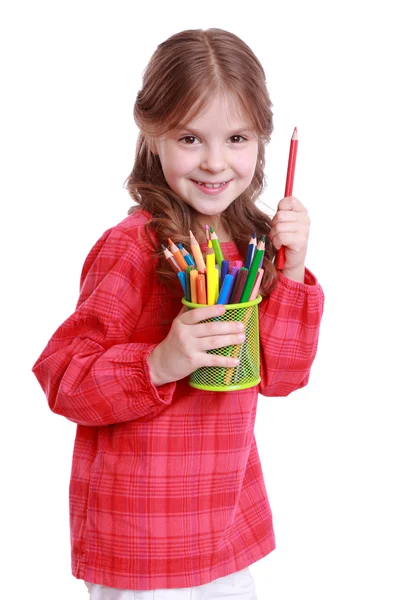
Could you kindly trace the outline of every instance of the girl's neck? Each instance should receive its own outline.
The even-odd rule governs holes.
[[[196,237],[199,243],[206,242],[206,230],[205,226],[206,224],[213,228],[214,231],[217,235],[220,243],[229,242],[233,241],[231,236],[227,230],[222,225],[221,221],[210,218],[210,219],[199,222],[197,226],[197,233]]]

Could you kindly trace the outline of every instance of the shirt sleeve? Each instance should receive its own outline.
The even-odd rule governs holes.
[[[143,290],[148,289],[146,277],[150,271],[150,259],[144,259],[141,245],[125,232],[113,229],[107,231],[93,247],[86,260],[82,271],[80,296],[75,311],[56,331],[32,369],[46,395],[51,410],[78,424],[89,426],[103,426],[137,419],[158,412],[171,402],[176,385],[175,381],[155,388],[151,380],[147,358],[157,343],[133,343],[128,340],[138,321],[143,303]]]
[[[306,268],[304,283],[291,280],[279,273],[277,286],[269,296],[261,302],[259,310],[260,344],[260,367],[261,381],[259,385],[259,394],[266,396],[286,396],[295,390],[304,386],[308,383],[311,367],[315,357],[317,349],[320,324],[323,312],[324,300],[324,295],[321,287],[312,273]]]

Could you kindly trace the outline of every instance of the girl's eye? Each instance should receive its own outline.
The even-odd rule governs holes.
[[[241,142],[246,140],[245,139],[243,136],[239,135],[233,135],[235,136],[231,136],[230,140],[234,143],[243,143]]]
[[[199,140],[194,136],[185,136],[179,141],[182,141],[184,144],[191,145],[195,144],[196,140],[197,141]]]

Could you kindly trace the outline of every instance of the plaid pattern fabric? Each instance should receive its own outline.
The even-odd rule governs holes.
[[[284,396],[306,384],[317,348],[319,326],[323,308],[323,292],[312,274],[307,270],[305,285],[280,276],[276,290],[260,304],[261,382],[258,387],[235,392],[222,393],[200,391],[190,387],[185,379],[155,388],[150,379],[147,358],[152,349],[166,337],[172,321],[181,309],[181,290],[179,284],[170,292],[159,283],[154,274],[154,262],[145,244],[143,225],[149,217],[148,213],[138,211],[104,233],[89,253],[83,267],[79,300],[75,311],[56,331],[32,369],[46,395],[50,409],[77,424],[70,483],[70,512],[72,571],[75,577],[113,588],[148,590],[199,586],[248,566],[268,554],[275,546],[272,519],[254,434],[254,425],[258,396]],[[241,259],[234,242],[221,244],[226,260]]]

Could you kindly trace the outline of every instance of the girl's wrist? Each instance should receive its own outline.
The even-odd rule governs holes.
[[[155,387],[158,387],[169,382],[165,380],[164,381],[160,367],[160,363],[158,355],[159,355],[159,345],[148,355],[147,360],[151,381]]]
[[[303,283],[304,283],[305,270],[305,266],[304,264],[292,269],[283,268],[282,273],[286,278]]]

